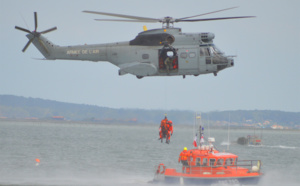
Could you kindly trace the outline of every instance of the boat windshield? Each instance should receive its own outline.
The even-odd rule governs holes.
[[[218,159],[217,164],[217,166],[223,166],[224,159]]]
[[[210,166],[214,166],[214,164],[216,160],[214,159],[210,159],[209,164]]]
[[[233,165],[234,161],[233,163],[233,158],[227,158],[225,162],[225,165]]]

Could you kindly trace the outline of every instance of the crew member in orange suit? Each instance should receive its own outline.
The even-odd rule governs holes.
[[[182,167],[182,172],[184,172],[186,166],[188,166],[188,156],[187,147],[184,147],[183,151],[181,152],[179,156],[178,163],[180,163],[181,162],[183,166]]]
[[[170,119],[168,122],[167,120],[167,127],[168,131],[167,135],[167,139],[166,143],[170,143],[170,137],[172,136],[173,132],[173,123]]]
[[[167,126],[167,120],[168,122],[166,115],[165,117],[161,122],[161,124],[159,130],[159,134],[160,138],[158,139],[161,139],[161,143],[163,141],[163,137],[166,136],[167,136],[168,131]]]

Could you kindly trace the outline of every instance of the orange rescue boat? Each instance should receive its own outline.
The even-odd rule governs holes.
[[[248,184],[257,184],[263,173],[261,173],[261,160],[238,160],[238,156],[234,154],[226,152],[220,152],[213,147],[214,138],[208,138],[209,145],[204,145],[203,134],[203,129],[200,125],[199,131],[200,135],[199,140],[200,146],[194,149],[188,150],[188,165],[183,165],[182,170],[178,172],[175,168],[168,168],[163,164],[159,164],[153,182],[161,182],[174,184],[178,183],[183,184],[191,184],[208,185],[218,183],[237,183],[245,185]]]

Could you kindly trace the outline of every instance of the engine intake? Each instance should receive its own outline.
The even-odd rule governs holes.
[[[206,32],[208,33],[201,33],[201,40],[204,42],[209,42],[213,40],[215,36],[213,33]]]

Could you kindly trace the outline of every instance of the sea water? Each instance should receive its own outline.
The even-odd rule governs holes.
[[[181,166],[178,162],[178,157],[184,146],[191,150],[196,129],[192,126],[174,125],[174,131],[170,144],[162,143],[158,139],[158,125],[119,125],[76,123],[19,122],[7,121],[0,121],[0,185],[63,185],[87,185],[150,185],[158,164],[163,163],[168,167],[172,167],[180,170]],[[259,184],[265,186],[300,185],[300,179],[300,131],[272,130],[256,131],[257,135],[262,135],[263,141],[263,146],[245,146],[234,143],[238,138],[253,134],[253,130],[230,130],[228,143],[228,131],[223,129],[204,130],[206,138],[208,134],[216,139],[215,145],[219,151],[231,152],[238,155],[240,160],[261,160],[264,175]],[[221,183],[217,185],[239,185],[234,180],[230,183]]]

